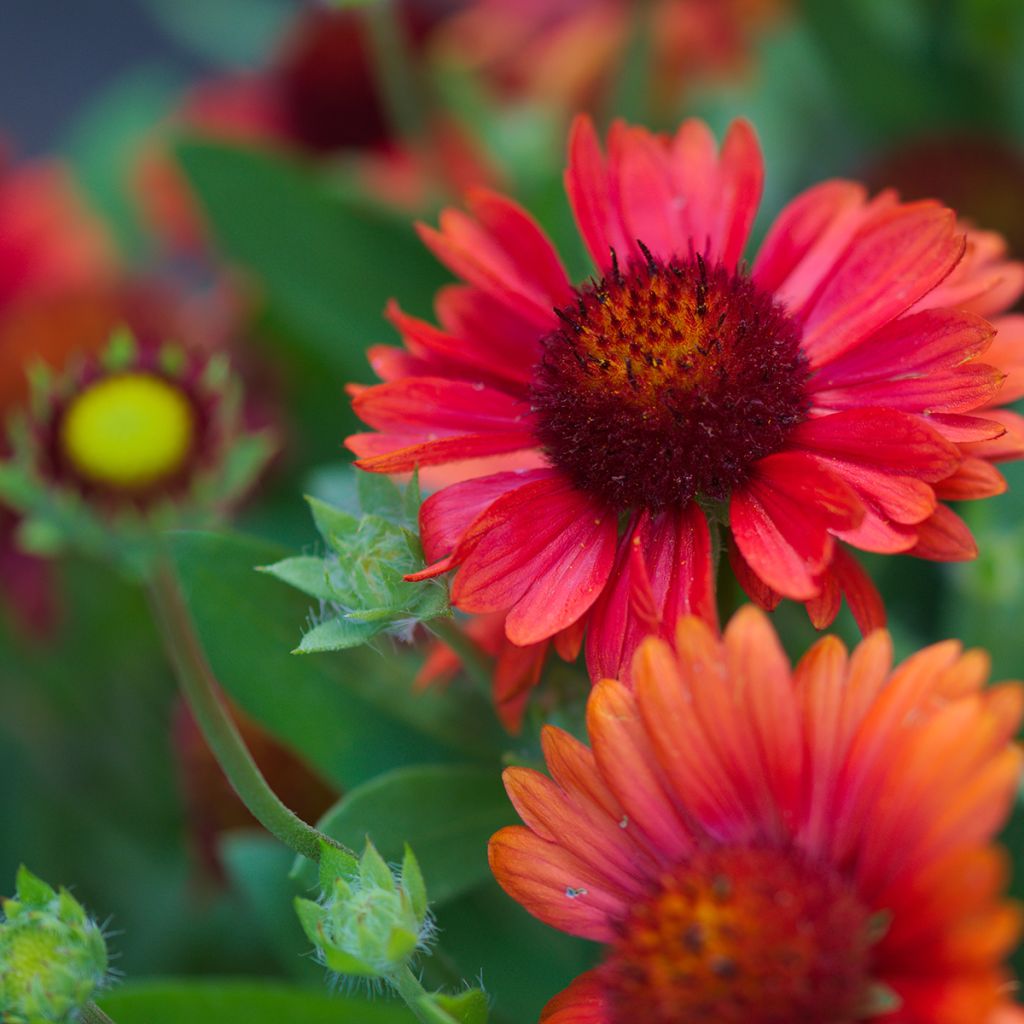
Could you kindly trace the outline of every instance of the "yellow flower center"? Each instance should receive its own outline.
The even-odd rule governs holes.
[[[124,490],[140,491],[176,475],[186,463],[195,435],[195,414],[187,395],[168,381],[147,373],[133,372],[112,376],[94,383],[74,398],[65,413],[60,430],[60,443],[66,457],[80,475],[88,481]]]
[[[601,970],[611,1000],[613,1024],[815,1024],[856,1020],[869,993],[870,915],[844,880],[784,851],[729,848],[702,852],[663,877],[659,889],[635,905]]]

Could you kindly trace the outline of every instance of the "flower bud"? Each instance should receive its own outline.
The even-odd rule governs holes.
[[[77,1020],[79,1011],[106,979],[108,961],[106,945],[100,928],[65,888],[56,891],[22,866],[17,875],[17,898],[3,901],[0,923],[0,1019],[10,1024],[60,1024]]]
[[[296,909],[307,936],[314,943],[323,962],[329,969],[340,974],[377,978],[387,977],[403,966],[428,943],[432,930],[423,878],[413,852],[407,846],[400,873],[395,874],[369,841],[360,860],[335,848],[323,844],[320,865],[321,898],[319,903],[297,898]]]

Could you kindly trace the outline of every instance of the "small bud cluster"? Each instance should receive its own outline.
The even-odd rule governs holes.
[[[416,952],[425,948],[432,930],[424,881],[416,859],[407,846],[400,873],[395,874],[371,843],[368,842],[360,860],[336,848],[323,844],[320,865],[321,898],[319,902],[297,898],[296,909],[305,931],[325,966],[339,974],[377,979],[386,978],[407,964]]]
[[[108,958],[103,932],[65,888],[57,891],[22,867],[17,875],[16,898],[3,901],[0,923],[0,1019],[9,1024],[63,1024],[77,1020],[81,1009],[102,985],[107,976]]]

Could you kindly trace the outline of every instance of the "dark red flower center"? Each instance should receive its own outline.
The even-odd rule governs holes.
[[[868,964],[872,938],[871,917],[845,880],[790,853],[763,849],[735,848],[703,852],[661,880],[661,887],[649,900],[634,907],[599,974],[607,988],[614,1024],[836,1024],[857,1020],[870,999]]]
[[[664,263],[652,257],[579,292],[576,304],[557,311],[562,326],[542,340],[543,356],[535,370],[531,393],[540,441],[549,458],[579,487],[620,510],[638,507],[656,509],[700,496],[721,500],[746,479],[754,461],[781,449],[792,428],[806,417],[808,365],[800,346],[800,328],[768,294],[758,289],[749,277],[696,257]]]

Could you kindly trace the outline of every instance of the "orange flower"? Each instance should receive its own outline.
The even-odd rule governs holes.
[[[507,790],[527,826],[503,829],[491,840],[490,859],[496,877],[509,894],[548,925],[607,944],[605,960],[549,1003],[541,1019],[548,1024],[699,1024],[793,1024],[881,1019],[896,1024],[993,1024],[1016,1019],[1008,1003],[1009,980],[1001,962],[1020,934],[1021,911],[1001,899],[1008,865],[990,839],[1007,815],[1020,774],[1022,752],[1010,742],[1021,719],[1024,693],[1018,684],[984,689],[988,659],[951,641],[931,646],[892,670],[890,636],[875,631],[850,655],[838,640],[826,636],[792,670],[764,613],[748,605],[733,618],[721,640],[698,618],[680,620],[676,655],[664,640],[649,637],[640,647],[633,668],[635,691],[611,679],[596,685],[587,708],[592,750],[557,729],[547,728],[543,742],[551,778],[517,767],[505,772]]]

